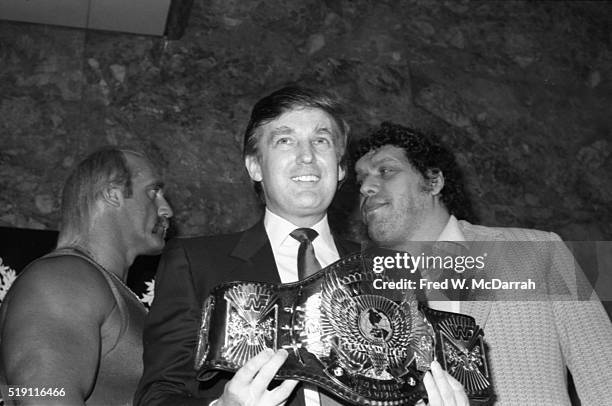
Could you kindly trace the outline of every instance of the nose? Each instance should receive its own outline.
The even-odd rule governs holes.
[[[314,155],[313,146],[309,143],[311,142],[302,142],[299,146],[298,155],[297,157],[298,163],[312,163],[314,159]]]
[[[360,188],[360,194],[364,197],[369,197],[375,195],[379,190],[379,185],[375,178],[371,176],[366,176],[363,180],[361,185]]]
[[[171,218],[173,216],[173,212],[171,206],[163,195],[162,194],[159,198],[158,212],[158,216],[167,218]]]

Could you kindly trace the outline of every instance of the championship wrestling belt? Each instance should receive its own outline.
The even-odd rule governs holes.
[[[492,391],[483,338],[483,331],[470,316],[434,310],[420,304],[415,290],[382,290],[373,288],[375,279],[390,280],[389,275],[373,273],[373,256],[365,253],[357,253],[342,259],[304,280],[288,284],[275,284],[255,282],[234,282],[218,285],[204,302],[195,364],[198,380],[210,379],[212,370],[235,371],[264,349],[287,349],[289,356],[275,377],[279,379],[296,379],[317,385],[353,404],[385,406],[398,405],[413,405],[427,395],[422,380],[434,358],[438,360],[444,369],[462,383],[472,403],[487,402]]]

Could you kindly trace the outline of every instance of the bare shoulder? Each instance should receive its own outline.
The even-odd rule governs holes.
[[[61,386],[66,388],[66,403],[75,404],[67,398],[78,399],[81,405],[85,394],[91,392],[99,363],[102,338],[101,327],[116,304],[103,274],[93,265],[79,257],[63,256],[42,259],[32,264],[20,274],[8,293],[2,306],[0,334],[0,349],[3,358],[7,382],[16,385],[39,386]]]
[[[34,263],[21,273],[15,282],[5,301],[10,308],[22,307],[29,308],[36,306],[39,312],[69,314],[78,311],[86,313],[88,317],[95,316],[103,317],[114,305],[114,298],[106,280],[100,271],[87,261],[75,256],[60,256],[40,260]]]

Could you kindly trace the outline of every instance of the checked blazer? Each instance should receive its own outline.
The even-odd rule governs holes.
[[[484,329],[497,405],[503,406],[516,405],[552,406],[571,405],[567,390],[566,367],[570,370],[582,405],[612,405],[612,327],[609,317],[594,293],[590,298],[577,300],[556,300],[550,297],[539,300],[498,300],[494,297],[475,298],[460,304],[461,312],[475,317],[478,324]],[[560,275],[569,290],[577,289],[575,260],[556,234],[528,229],[483,227],[460,221],[459,226],[469,244],[483,244],[479,249],[488,250],[490,259],[494,256],[495,265],[491,267],[492,276],[507,280],[538,274]]]

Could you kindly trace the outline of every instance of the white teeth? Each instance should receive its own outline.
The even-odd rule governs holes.
[[[315,182],[319,180],[319,177],[315,175],[303,175],[301,176],[293,177],[292,179],[293,181],[310,182]]]

